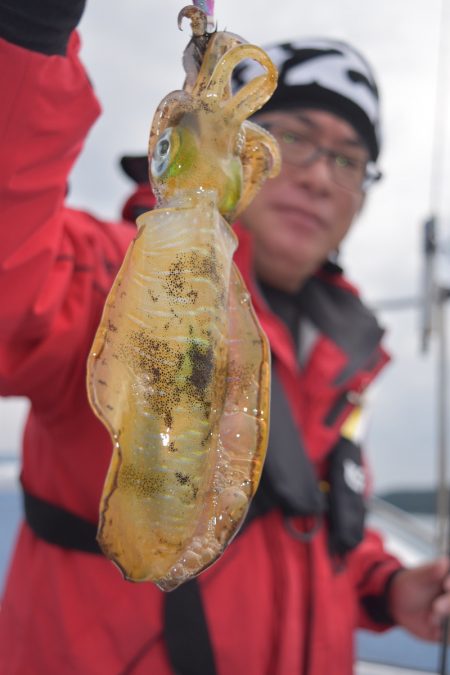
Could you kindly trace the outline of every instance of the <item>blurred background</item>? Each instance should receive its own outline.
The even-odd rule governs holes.
[[[439,236],[442,252],[436,257],[440,283],[450,282],[450,190],[446,190],[450,177],[450,135],[444,127],[445,113],[449,111],[449,73],[442,66],[450,61],[450,22],[438,0],[380,0],[376,3],[361,3],[356,0],[323,0],[305,5],[294,0],[282,0],[276,4],[267,0],[244,3],[240,0],[215,0],[217,27],[234,31],[259,44],[301,36],[328,35],[351,42],[365,53],[377,72],[381,91],[384,122],[384,148],[379,162],[386,178],[368,195],[366,208],[345,244],[341,259],[350,277],[360,286],[367,301],[379,309],[380,321],[388,328],[387,345],[395,358],[382,377],[374,398],[367,445],[377,492],[406,487],[433,487],[437,474],[437,341],[432,339],[427,354],[420,354],[420,313],[414,304],[403,309],[385,308],[398,299],[418,299],[422,292],[422,225],[432,208],[439,214]],[[105,111],[93,129],[71,178],[70,202],[106,218],[116,218],[132,186],[117,165],[122,154],[145,153],[149,128],[155,107],[169,90],[179,88],[183,80],[181,53],[189,38],[189,29],[178,31],[176,24],[177,13],[184,5],[184,0],[168,0],[162,4],[149,0],[134,0],[128,4],[99,0],[89,3],[81,27],[83,42],[82,55]],[[10,456],[17,451],[26,401],[0,399],[0,453]],[[439,49],[442,17],[447,20],[445,49]],[[434,149],[437,121],[439,153]]]
[[[450,110],[450,13],[444,0],[380,0],[366,4],[356,0],[322,0],[316,3],[301,3],[296,0],[269,1],[215,0],[215,14],[219,30],[228,29],[259,45],[302,36],[328,36],[349,41],[363,52],[375,68],[381,90],[384,125],[384,146],[379,164],[386,178],[370,192],[364,211],[341,252],[341,261],[351,279],[358,285],[388,331],[386,344],[394,357],[372,397],[370,427],[366,444],[376,494],[410,491],[434,491],[445,468],[439,462],[438,449],[445,441],[447,403],[442,397],[442,370],[444,362],[437,333],[432,334],[426,354],[420,351],[421,314],[419,301],[423,294],[423,223],[433,212],[437,217],[438,252],[435,257],[436,284],[445,288],[450,285],[450,153],[450,134],[447,120]],[[98,0],[89,3],[80,28],[83,42],[82,56],[105,112],[93,129],[72,175],[69,198],[72,205],[92,211],[101,218],[115,219],[132,187],[118,166],[121,154],[144,154],[153,113],[160,100],[171,90],[182,87],[183,77],[181,55],[191,32],[186,24],[184,33],[176,28],[177,13],[186,3],[182,0],[135,0],[125,3]],[[6,495],[16,492],[17,458],[27,402],[14,399],[0,399],[0,503],[5,519],[1,574],[15,528],[18,501]]]

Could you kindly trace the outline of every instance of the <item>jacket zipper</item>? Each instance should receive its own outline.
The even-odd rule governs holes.
[[[357,391],[352,390],[348,391],[344,391],[336,400],[324,419],[324,425],[328,427],[332,427],[348,406],[355,406],[361,404],[362,396]]]

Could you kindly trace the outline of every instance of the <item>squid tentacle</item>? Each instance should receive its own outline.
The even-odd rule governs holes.
[[[256,60],[262,67],[266,69],[266,73],[257,77],[245,85],[233,96],[227,100],[224,109],[224,114],[232,116],[236,123],[240,123],[253,114],[268,100],[276,87],[277,77],[277,72],[272,62],[263,50],[255,46],[247,44],[241,44],[228,51],[217,64],[214,69],[207,87],[209,97],[225,98],[224,91],[234,68],[245,59]]]
[[[192,32],[194,37],[203,37],[207,32],[208,19],[206,14],[199,8],[193,5],[182,8],[178,15],[177,23],[180,30],[182,30],[182,22],[185,17],[190,21]]]
[[[268,131],[249,121],[242,123],[245,130],[245,140],[241,155],[243,170],[243,187],[241,195],[234,214],[242,212],[251,201],[260,188],[263,182],[268,178],[274,177],[279,173],[281,166],[281,157],[278,145],[276,140]]]

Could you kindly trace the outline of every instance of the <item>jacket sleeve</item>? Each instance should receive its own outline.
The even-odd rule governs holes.
[[[389,609],[389,592],[391,583],[396,573],[402,569],[402,565],[398,559],[386,552],[381,538],[377,532],[368,529],[362,542],[349,556],[348,562],[359,599],[359,627],[375,631],[381,631],[393,626],[394,622]]]
[[[47,55],[0,39],[0,84],[2,95],[0,110],[0,294],[0,395],[28,395],[36,405],[47,406],[68,387],[75,363],[79,365],[87,352],[105,297],[131,235],[128,228],[100,223],[87,214],[66,208],[64,203],[69,173],[90,127],[99,113],[99,106],[88,78],[78,58],[79,39],[73,32],[65,55]]]

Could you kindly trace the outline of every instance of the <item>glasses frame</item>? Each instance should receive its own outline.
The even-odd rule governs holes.
[[[300,132],[292,131],[275,122],[258,122],[258,124],[268,131],[272,133],[277,137],[286,134],[290,134],[304,140],[308,141],[315,150],[307,159],[297,162],[290,160],[284,158],[282,153],[283,161],[292,166],[303,168],[310,166],[321,157],[324,156],[332,166],[336,167],[339,157],[357,164],[364,170],[364,176],[359,187],[353,188],[343,184],[335,178],[333,171],[330,172],[334,183],[343,189],[353,192],[365,192],[375,183],[381,180],[383,175],[374,161],[368,160],[367,162],[351,159],[344,153],[325,146],[319,143],[310,137]],[[276,134],[274,130],[279,131]]]

